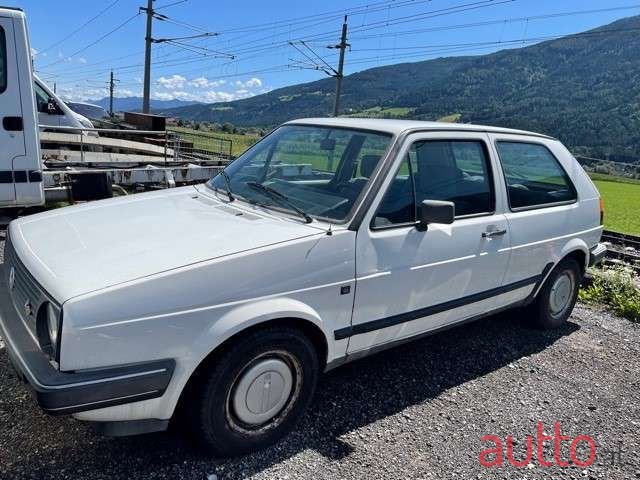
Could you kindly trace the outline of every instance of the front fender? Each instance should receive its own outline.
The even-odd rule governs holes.
[[[283,297],[258,300],[237,306],[224,313],[219,319],[212,323],[206,334],[197,341],[200,345],[199,351],[206,352],[198,364],[213,351],[226,341],[235,335],[247,329],[272,320],[281,319],[296,319],[312,323],[322,331],[328,341],[328,334],[321,318],[317,311],[310,306],[296,299]]]

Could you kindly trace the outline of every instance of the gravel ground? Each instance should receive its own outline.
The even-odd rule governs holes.
[[[119,439],[100,437],[87,427],[69,418],[54,418],[41,414],[30,395],[9,369],[5,350],[0,348],[0,478],[7,479],[113,479],[233,479],[237,478],[392,479],[543,479],[562,478],[627,479],[640,478],[640,327],[625,320],[579,305],[566,328],[556,332],[530,331],[513,313],[500,315],[391,350],[335,370],[322,378],[314,404],[294,433],[276,446],[250,456],[228,460],[211,459],[178,428],[166,433]],[[552,434],[554,422],[560,422],[564,436],[589,435],[596,442],[596,461],[589,467],[542,467],[535,458],[526,468],[504,467],[485,468],[479,463],[479,452],[494,445],[480,441],[484,435],[513,436],[515,459],[524,458],[527,434],[535,437],[537,421],[544,422],[544,431]],[[546,459],[553,459],[552,442],[546,442]],[[563,442],[562,459],[569,459],[569,442]],[[586,459],[588,451],[579,447],[578,456]]]

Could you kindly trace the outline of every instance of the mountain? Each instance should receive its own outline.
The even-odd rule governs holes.
[[[579,153],[624,161],[640,158],[640,15],[623,19],[594,30],[517,49],[504,50],[484,56],[442,58],[414,63],[406,63],[374,68],[346,76],[343,83],[342,113],[372,114],[433,120],[448,116],[459,121],[527,129],[556,136]],[[223,103],[193,105],[174,109],[160,110],[166,114],[199,121],[230,122],[239,126],[270,126],[295,118],[310,116],[326,116],[332,107],[335,82],[331,77],[322,80],[278,89],[252,98]]]
[[[114,97],[114,111],[133,111],[142,110],[142,97],[130,97],[118,98]],[[188,106],[200,103],[199,102],[176,100],[154,100],[152,98],[150,104],[151,109],[168,109]],[[90,103],[101,106],[108,110],[109,106],[109,97],[105,97],[101,99],[91,100],[87,100],[87,103]]]

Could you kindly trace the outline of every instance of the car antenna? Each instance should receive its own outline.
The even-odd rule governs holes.
[[[328,236],[332,236],[333,232],[332,231],[332,224],[329,224],[329,227],[327,231],[326,230],[326,235]]]

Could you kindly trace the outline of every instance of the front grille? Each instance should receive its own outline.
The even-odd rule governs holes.
[[[45,291],[35,280],[20,260],[17,255],[11,243],[10,234],[6,237],[4,257],[6,281],[9,286],[9,293],[13,301],[14,307],[21,318],[34,337],[37,338],[36,323],[37,313],[44,302],[51,301]],[[13,276],[13,287],[10,280]]]

